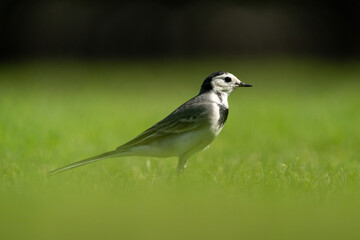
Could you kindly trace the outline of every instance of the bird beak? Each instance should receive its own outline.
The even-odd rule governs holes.
[[[238,84],[238,87],[253,87],[253,85],[241,82]]]

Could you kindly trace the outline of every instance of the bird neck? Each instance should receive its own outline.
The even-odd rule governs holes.
[[[228,98],[229,94],[225,92],[217,91],[213,91],[213,92],[217,99],[217,103],[222,105],[226,107],[226,108],[230,107],[228,105]]]

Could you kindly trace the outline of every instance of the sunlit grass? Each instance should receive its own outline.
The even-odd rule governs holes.
[[[333,63],[322,61],[281,59],[271,60],[250,60],[206,61],[156,61],[89,63],[66,62],[30,63],[3,65],[0,69],[1,84],[0,95],[0,239],[79,239],[116,237],[122,239],[168,239],[201,238],[207,239],[236,238],[267,239],[344,238],[359,238],[360,168],[360,103],[358,95],[360,71],[357,63]],[[230,112],[228,120],[222,132],[209,149],[192,157],[184,175],[179,178],[175,173],[176,158],[163,159],[134,157],[107,160],[48,178],[46,171],[116,148],[165,116],[186,100],[197,94],[203,79],[212,72],[219,70],[231,71],[244,81],[256,85],[251,89],[239,89],[230,96]]]

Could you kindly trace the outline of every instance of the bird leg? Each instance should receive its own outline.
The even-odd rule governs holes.
[[[187,162],[188,158],[188,156],[184,155],[183,155],[179,156],[179,158],[177,168],[177,172],[179,175],[183,173],[186,167]]]

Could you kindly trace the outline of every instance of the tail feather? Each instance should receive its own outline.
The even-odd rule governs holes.
[[[107,152],[87,159],[75,162],[60,168],[53,170],[49,172],[48,173],[49,176],[71,169],[87,164],[101,160],[118,156],[122,153],[117,150],[115,150],[113,151]]]

